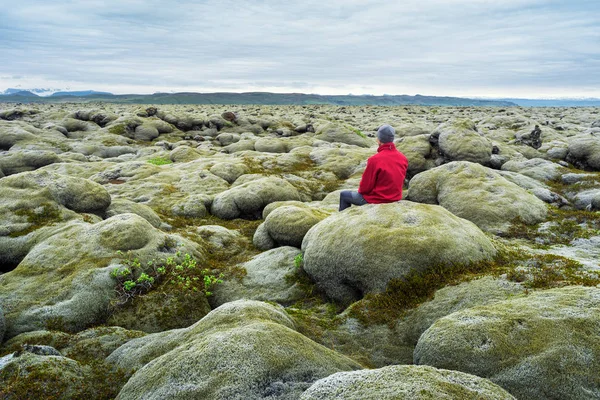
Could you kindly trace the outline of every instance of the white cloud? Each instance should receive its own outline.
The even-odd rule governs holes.
[[[411,0],[400,2],[347,0],[294,2],[264,1],[153,1],[68,1],[54,2],[28,1],[7,6],[0,18],[0,51],[3,55],[0,71],[0,90],[19,84],[23,87],[69,87],[79,89],[109,90],[118,93],[182,90],[209,91],[223,90],[236,91],[264,90],[333,93],[396,93],[446,95],[539,97],[543,95],[600,95],[600,31],[600,5],[593,1],[510,0],[506,1],[472,0]]]

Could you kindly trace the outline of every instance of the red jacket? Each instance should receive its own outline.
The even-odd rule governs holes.
[[[401,200],[402,196],[402,190],[408,166],[408,160],[402,153],[398,151],[393,143],[385,143],[380,145],[377,151],[378,153],[368,159],[366,168],[363,174],[358,191],[368,203],[387,203]]]

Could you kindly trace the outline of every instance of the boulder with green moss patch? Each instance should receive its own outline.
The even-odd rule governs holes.
[[[438,137],[438,142],[439,150],[443,157],[448,161],[468,161],[485,165],[489,164],[492,153],[492,145],[491,141],[478,132],[475,124],[469,120],[455,120],[438,127],[434,135]]]
[[[600,171],[600,141],[597,136],[591,135],[579,135],[569,139],[568,145],[568,152],[567,150],[566,160],[579,168],[597,171]]]
[[[9,400],[28,399],[65,399],[76,398],[82,394],[90,376],[86,369],[76,361],[65,357],[36,355],[28,352],[23,352],[18,358],[10,355],[0,359],[0,398]]]
[[[438,156],[437,152],[432,147],[429,141],[429,134],[422,134],[415,136],[409,136],[403,137],[395,142],[398,150],[406,156],[408,160],[408,166],[407,175],[411,177],[419,173],[432,168],[436,166],[435,161]]]
[[[234,277],[215,287],[213,304],[220,305],[234,300],[245,299],[276,302],[285,305],[292,304],[302,298],[305,294],[298,283],[294,279],[295,274],[299,272],[296,259],[302,252],[295,247],[284,246],[264,252],[254,257],[249,261],[238,266],[245,271],[245,275],[240,278]]]
[[[143,218],[156,228],[168,228],[167,224],[163,223],[159,216],[149,206],[124,199],[116,199],[112,201],[110,206],[106,209],[105,216],[108,218],[121,214],[132,213],[140,216]]]
[[[301,205],[290,205],[276,208],[266,216],[262,229],[257,230],[254,236],[254,242],[255,246],[262,250],[267,250],[273,247],[280,246],[286,246],[301,247],[302,241],[309,229],[327,217],[329,213],[309,206]],[[271,243],[274,246],[270,247]]]
[[[473,223],[457,217],[441,207],[415,203],[407,201],[385,204],[372,204],[354,208],[332,215],[311,228],[305,237],[302,246],[304,253],[304,269],[332,299],[346,304],[359,299],[367,293],[383,292],[391,280],[405,277],[410,273],[424,272],[431,267],[442,267],[454,264],[475,262],[492,258],[497,251],[489,240]]]
[[[358,130],[342,124],[332,122],[323,126],[317,130],[315,138],[322,141],[342,143],[363,147],[369,147],[375,144],[373,141],[366,138],[364,134],[360,133]]]
[[[512,222],[517,219],[528,224],[539,223],[545,219],[547,212],[547,205],[532,194],[506,179],[495,171],[474,163],[462,161],[463,162],[452,162],[416,175],[410,182],[409,190],[406,198],[416,202],[440,205],[459,217],[467,219],[473,222],[483,230],[499,233],[504,232],[510,228]]]
[[[331,399],[348,400],[376,399],[383,400],[409,399],[414,400],[436,400],[440,399],[455,400],[481,399],[492,400],[514,400],[516,399],[500,387],[486,379],[461,372],[445,370],[424,366],[402,365],[396,365],[373,370],[367,370],[347,372],[340,372],[318,381],[300,396],[300,400],[327,400]]]
[[[201,397],[207,399],[241,399],[262,398],[295,399],[315,381],[336,372],[360,369],[359,365],[349,359],[313,342],[295,331],[292,323],[282,309],[259,302],[239,301],[226,304],[216,309],[193,326],[187,329],[156,334],[132,341],[114,352],[108,359],[117,365],[130,367],[143,365],[131,378],[120,392],[118,399],[135,399],[186,398]]]
[[[538,158],[533,158],[533,159],[521,161],[513,160],[507,162],[502,165],[502,170],[509,171],[522,174],[542,182],[554,181],[558,181],[562,175],[568,171],[566,168],[554,162]]]
[[[225,162],[214,164],[210,169],[210,172],[215,175],[223,179],[231,184],[237,180],[240,176],[245,174],[248,172],[248,168],[245,164],[241,163]]]
[[[6,176],[22,172],[31,171],[50,164],[61,162],[60,157],[55,152],[40,150],[19,150],[17,151],[12,151],[2,155],[0,159],[0,169]]]
[[[211,207],[211,214],[224,219],[232,219],[240,217],[246,217],[255,218],[260,217],[263,208],[268,204],[275,201],[300,200],[298,190],[285,180],[274,177],[267,177],[250,181],[234,187],[219,194],[215,198]]]
[[[600,288],[574,286],[537,292],[529,295],[457,312],[436,321],[420,338],[414,353],[414,363],[462,371],[490,379],[518,398],[529,399],[577,399],[590,398],[600,391],[600,376],[597,372],[600,367],[600,338],[597,333],[600,325]]]
[[[116,282],[109,273],[124,262],[125,255],[119,256],[116,251],[132,251],[131,257],[138,257],[142,260],[162,260],[179,250],[191,254],[199,260],[203,259],[200,246],[178,236],[168,236],[153,227],[144,219],[134,214],[121,214],[92,225],[82,222],[73,221],[33,247],[15,269],[10,272],[0,276],[0,301],[5,309],[8,338],[24,332],[49,328],[70,331],[79,331],[105,320],[109,304],[115,299]],[[184,244],[180,249],[178,243]]]
[[[79,213],[103,213],[111,202],[111,197],[105,188],[98,184],[86,179],[67,176],[41,170],[30,172],[26,172],[5,177],[0,180],[0,246],[0,263],[14,268],[23,259],[32,246],[50,236],[66,221],[83,218]],[[5,268],[5,272],[11,268]]]

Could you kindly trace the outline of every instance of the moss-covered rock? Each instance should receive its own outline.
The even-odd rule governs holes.
[[[90,377],[86,370],[76,361],[65,357],[57,356],[45,356],[24,352],[19,357],[7,356],[0,360],[0,397],[7,400],[28,399],[65,399],[76,398],[81,395]]]
[[[218,163],[214,165],[210,168],[210,172],[215,175],[225,180],[230,184],[234,182],[242,175],[248,173],[248,168],[245,164],[237,163],[224,162],[222,163]]]
[[[108,359],[116,365],[133,367],[143,365],[132,377],[119,394],[120,399],[153,398],[185,398],[201,396],[208,399],[239,399],[272,397],[281,399],[296,398],[316,380],[336,372],[358,369],[359,365],[344,357],[311,341],[293,330],[293,324],[281,309],[263,303],[247,301],[240,301],[226,304],[216,309],[189,329],[153,334],[139,340],[134,340],[114,352]]]
[[[217,195],[212,203],[211,214],[224,219],[231,219],[242,217],[258,218],[266,205],[274,201],[301,200],[298,191],[289,183],[281,178],[271,177],[267,177],[250,181],[230,189]]]
[[[579,168],[592,170],[596,171],[600,171],[600,141],[597,136],[591,135],[581,135],[570,138],[568,145],[568,150],[566,160]]]
[[[363,206],[350,209],[327,218],[311,228],[305,237],[302,246],[304,253],[304,269],[331,298],[342,303],[348,303],[360,299],[364,294],[384,291],[391,280],[401,278],[412,272],[422,272],[431,267],[442,267],[457,263],[475,262],[493,257],[497,253],[488,238],[472,223],[457,217],[441,207],[402,201],[395,203]]]
[[[413,400],[431,400],[444,399],[453,400],[482,399],[512,400],[516,399],[500,387],[486,379],[456,371],[443,370],[425,366],[399,365],[377,369],[347,372],[340,372],[318,381],[300,396],[300,400],[325,400],[329,399],[352,400],[372,399],[385,400],[409,399]]]
[[[600,339],[597,333],[599,323],[600,289],[593,287],[567,287],[538,292],[525,296],[457,312],[436,321],[420,338],[414,353],[414,363],[462,371],[490,379],[518,398],[535,399],[574,399],[589,398],[590,394],[600,392],[600,377],[597,373],[599,366]]]
[[[301,205],[290,205],[276,208],[265,217],[264,227],[256,232],[254,238],[254,243],[259,249],[264,250],[270,249],[269,244],[273,244],[273,247],[278,246],[291,246],[299,248],[302,244],[302,240],[310,228],[329,216],[329,213],[309,206]],[[267,238],[262,236],[268,235]]]
[[[492,145],[491,141],[478,132],[474,123],[469,120],[456,120],[443,124],[437,128],[435,135],[438,136],[439,151],[447,161],[468,161],[485,165],[489,164],[492,153]]]
[[[302,298],[305,294],[293,277],[298,271],[295,259],[302,252],[297,248],[285,246],[266,251],[254,257],[249,261],[238,266],[245,271],[245,275],[239,279],[235,278],[226,281],[215,287],[213,303],[219,305],[235,300],[246,299],[275,302],[285,305],[292,304]]]
[[[432,147],[429,141],[429,134],[424,134],[420,135],[403,137],[395,142],[397,149],[405,155],[409,161],[407,173],[408,177],[411,177],[419,173],[432,168],[436,166],[435,161],[438,156],[437,152]]]
[[[4,336],[6,329],[6,327],[4,315],[1,303],[0,306],[0,344],[3,342]]]
[[[259,152],[276,153],[286,153],[288,150],[285,142],[278,138],[268,137],[264,137],[258,139],[254,144],[255,150]]]
[[[496,233],[504,232],[510,228],[512,222],[517,219],[528,224],[539,223],[545,219],[547,211],[547,206],[532,194],[506,179],[493,170],[471,162],[452,162],[416,175],[410,182],[409,191],[406,198],[412,201],[431,204],[439,204],[454,214],[462,218],[468,219],[484,230]]]
[[[149,206],[124,199],[114,199],[106,210],[105,217],[108,218],[121,214],[132,213],[140,216],[143,218],[156,228],[166,228],[166,224],[162,222],[159,216]]]
[[[360,133],[360,131],[354,129],[349,126],[333,122],[323,126],[317,130],[315,138],[321,140],[328,142],[335,142],[358,146],[361,147],[369,147],[374,145],[373,140],[367,139],[364,134]]]
[[[50,164],[61,162],[60,157],[55,152],[39,150],[19,150],[17,151],[12,151],[3,155],[0,159],[0,169],[4,174],[6,176],[23,172],[36,170],[37,169]]]
[[[116,282],[109,273],[125,261],[116,252],[132,250],[132,257],[138,257],[143,260],[163,259],[179,250],[191,254],[202,262],[201,250],[198,245],[180,237],[166,235],[153,227],[144,219],[134,214],[121,214],[92,225],[84,222],[71,222],[32,248],[27,255],[13,271],[0,276],[0,302],[5,308],[8,338],[24,332],[49,328],[68,331],[79,331],[106,320],[109,303],[116,298]],[[178,243],[184,244],[180,249]]]
[[[145,332],[128,330],[121,327],[111,327],[101,327],[91,328],[74,335],[58,331],[36,331],[23,333],[14,337],[6,342],[0,349],[1,354],[6,354],[21,350],[24,345],[37,345],[50,346],[56,349],[65,356],[81,362],[95,362],[102,361],[115,350],[132,339],[146,336]]]
[[[556,163],[546,160],[538,158],[522,161],[513,160],[507,162],[502,165],[502,170],[519,173],[542,182],[554,181],[558,181],[563,174],[567,172],[567,169]]]
[[[0,235],[0,264],[5,264],[8,268],[2,268],[5,272],[17,266],[32,246],[50,236],[66,221],[84,218],[79,213],[102,213],[110,204],[111,198],[106,189],[95,183],[85,179],[61,175],[51,172],[40,170],[36,171],[20,173],[3,178],[0,182]]]
[[[347,148],[334,147],[334,145],[325,144],[327,146],[321,146],[311,151],[309,155],[311,160],[317,165],[320,171],[333,173],[339,179],[347,179],[362,168],[366,167],[366,160],[375,153],[375,150],[369,149]]]
[[[107,324],[119,326],[131,330],[153,333],[167,330],[187,327],[195,323],[212,310],[205,295],[202,291],[188,293],[181,290],[175,290],[168,293],[157,291],[152,291],[142,296],[136,297],[129,303],[113,312],[108,319]]]
[[[159,136],[159,132],[157,128],[153,125],[148,123],[143,124],[136,127],[133,135],[134,139],[144,141],[151,141]]]

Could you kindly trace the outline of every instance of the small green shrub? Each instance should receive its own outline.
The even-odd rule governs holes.
[[[209,269],[199,267],[196,260],[189,253],[183,254],[178,251],[174,256],[168,257],[160,262],[153,260],[147,261],[142,269],[142,263],[137,257],[133,257],[129,251],[126,258],[120,250],[117,255],[124,257],[122,261],[123,267],[114,268],[111,272],[111,277],[117,281],[117,299],[114,305],[124,305],[136,296],[143,294],[160,286],[165,292],[174,288],[181,291],[203,292],[207,296],[211,296],[213,286],[222,283],[222,275],[216,276],[212,274]]]
[[[159,166],[162,165],[172,164],[173,163],[170,159],[162,157],[156,157],[146,161],[148,162],[148,163]]]

